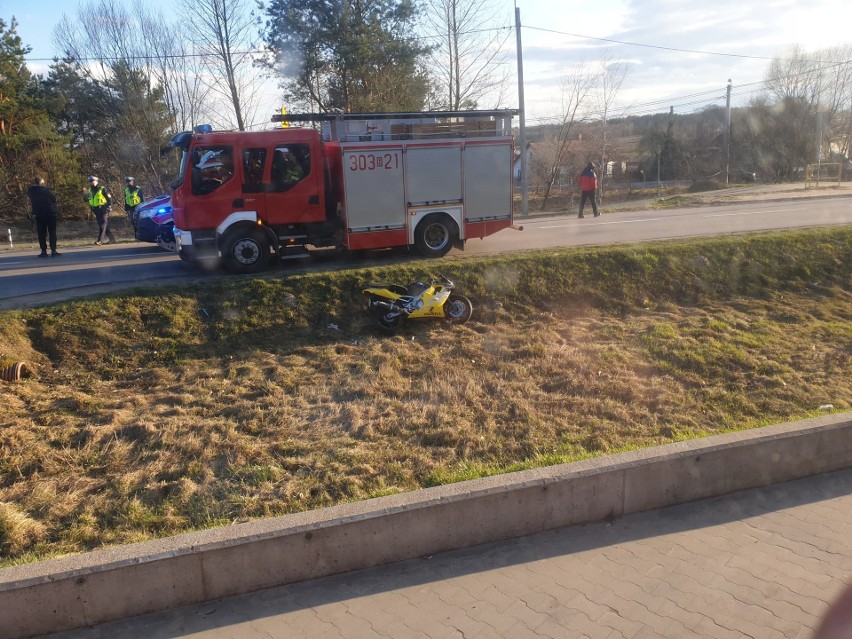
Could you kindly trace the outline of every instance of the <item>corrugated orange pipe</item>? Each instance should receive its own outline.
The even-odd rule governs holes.
[[[32,372],[28,364],[24,362],[18,362],[0,371],[0,380],[5,381],[19,381],[23,378],[31,376]]]

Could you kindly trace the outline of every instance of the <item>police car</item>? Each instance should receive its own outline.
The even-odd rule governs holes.
[[[137,241],[156,243],[163,248],[172,251],[176,250],[173,230],[174,226],[171,201],[171,197],[167,195],[161,195],[139,205],[134,213],[135,231],[135,237]]]

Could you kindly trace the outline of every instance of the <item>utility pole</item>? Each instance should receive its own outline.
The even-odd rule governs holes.
[[[816,148],[816,186],[819,186],[821,168],[820,163],[821,163],[823,135],[823,118],[824,112],[818,109],[816,115],[816,127],[817,131]]]
[[[658,146],[657,149],[657,199],[659,200],[661,197],[661,190],[660,169],[660,159],[662,150],[662,146]]]
[[[525,126],[525,114],[523,68],[521,34],[520,8],[516,6],[515,11],[516,41],[517,55],[518,77],[519,119],[519,127],[521,170],[521,192],[522,196],[521,207],[521,212],[523,216],[528,216],[528,196],[527,173],[527,148]]]
[[[729,185],[729,170],[730,148],[731,107],[731,92],[732,88],[731,79],[728,79],[726,101],[725,123],[724,140],[724,147],[725,157],[724,162],[725,184]]]
[[[598,196],[600,204],[603,204],[604,185],[604,181],[607,170],[606,151],[607,121],[608,94],[607,89],[607,71],[605,66],[603,72],[603,99],[604,103],[603,116],[603,129],[601,155],[600,175]]]

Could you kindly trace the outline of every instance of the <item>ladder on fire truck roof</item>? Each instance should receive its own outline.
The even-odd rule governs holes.
[[[512,137],[512,119],[519,111],[512,109],[495,110],[370,113],[329,113],[277,114],[272,117],[272,122],[289,123],[294,122],[320,124],[323,140],[345,142],[399,140],[425,140],[439,138]]]

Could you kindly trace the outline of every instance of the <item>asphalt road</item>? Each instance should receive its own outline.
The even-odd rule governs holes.
[[[515,222],[525,227],[523,231],[507,229],[485,239],[468,241],[464,251],[454,250],[451,255],[481,255],[541,248],[624,243],[783,229],[852,224],[852,198],[840,197],[744,203],[721,206],[608,213],[598,218],[588,216],[581,220],[573,216],[516,218]],[[0,251],[0,310],[30,307],[76,297],[137,287],[168,286],[172,283],[227,277],[223,272],[208,272],[183,262],[176,256],[150,244],[134,243],[103,247],[61,248],[63,255],[56,258],[39,259],[36,251]],[[283,272],[292,272],[392,262],[411,258],[403,251],[355,255],[343,253],[286,263],[276,267]]]

